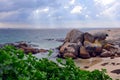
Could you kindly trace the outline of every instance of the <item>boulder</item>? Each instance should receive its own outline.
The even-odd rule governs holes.
[[[95,41],[94,36],[93,37],[90,33],[86,32],[85,34],[84,32],[84,41],[88,41],[92,43]]]
[[[103,48],[107,50],[110,50],[111,48],[115,49],[114,45],[107,43],[109,44],[104,45]]]
[[[48,51],[48,50],[43,49],[39,49],[40,54],[41,53],[44,53]]]
[[[28,47],[28,44],[24,42],[21,42],[19,43],[14,47],[22,48],[23,47]]]
[[[77,57],[78,56],[78,52],[80,45],[79,45],[76,43],[71,43],[67,42],[60,47],[60,52],[59,50],[61,56],[62,55],[64,58],[64,55],[68,55],[70,52],[70,56],[72,54]]]
[[[85,59],[90,58],[90,56],[88,52],[85,48],[86,47],[82,46],[80,47],[80,51],[79,55],[80,57]]]
[[[75,29],[71,30],[71,31],[67,33],[67,35],[65,39],[65,42],[76,43],[81,42],[82,44],[83,40],[83,32],[82,32],[78,30]]]
[[[70,58],[74,59],[78,57],[76,56],[72,53],[65,53],[63,56],[63,58]]]
[[[102,45],[100,41],[96,39],[94,43],[93,44],[95,48],[95,53],[101,53],[102,51]]]
[[[110,51],[103,49],[103,51],[100,55],[100,57],[108,57],[115,56],[113,55],[115,54]]]
[[[98,33],[93,34],[94,38],[100,40],[105,40],[108,35],[107,33],[100,32],[96,32]]]
[[[30,53],[34,54],[39,53],[39,49],[34,48],[30,47],[22,47],[19,49],[23,50],[26,54]]]
[[[88,41],[84,41],[84,46],[91,56],[95,56],[100,55],[100,54],[102,51],[102,44],[97,40],[96,39],[94,43],[92,43]]]
[[[116,55],[120,57],[120,50],[119,48],[116,54],[118,54]]]

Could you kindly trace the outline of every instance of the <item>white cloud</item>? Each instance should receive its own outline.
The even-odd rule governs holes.
[[[85,18],[89,18],[89,15],[85,15]]]
[[[111,4],[115,2],[115,0],[94,0],[96,4],[100,4],[105,6]]]
[[[81,13],[83,8],[80,6],[75,6],[71,11],[70,13],[73,14],[80,14]]]
[[[97,14],[96,13],[96,17],[99,17],[101,15]]]
[[[68,9],[70,7],[68,6],[64,6],[64,9]]]
[[[47,13],[49,11],[49,7],[45,7],[47,8],[40,9],[36,9],[35,12],[36,14],[43,13]]]
[[[70,0],[70,4],[73,5],[75,4],[75,0]]]
[[[118,14],[120,5],[120,0],[94,0],[97,8],[99,10],[99,14],[98,14],[95,16],[100,18],[101,16],[101,18],[112,19],[116,19],[119,13]]]
[[[117,16],[120,5],[120,3],[117,3],[117,2],[112,5],[112,6],[105,9],[103,9],[103,10],[100,14],[100,15],[111,18],[116,18]]]

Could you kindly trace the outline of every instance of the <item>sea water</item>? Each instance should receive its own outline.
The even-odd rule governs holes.
[[[61,46],[60,45],[64,43],[62,42],[55,41],[61,39],[65,40],[63,39],[67,36],[65,35],[72,29],[0,29],[0,44],[11,43],[22,42],[20,41],[26,42],[30,45],[34,45],[33,47],[37,48],[41,49],[39,48],[48,49],[52,49],[53,51],[52,55],[48,57],[48,53],[49,55],[48,51],[47,53],[42,53],[38,54],[40,53],[33,55],[36,56],[38,58],[50,58],[48,59],[55,61],[56,63],[56,57],[59,51],[54,48]],[[91,30],[95,30],[97,28],[89,28],[85,29],[77,29],[83,32],[86,32]]]
[[[59,42],[55,40],[64,39],[67,33],[68,32],[72,29],[0,29],[0,44],[9,43],[13,43],[23,41],[30,43],[28,44],[32,44],[36,45],[36,47],[42,48],[46,49],[55,48],[61,45],[62,43],[63,42]],[[91,30],[95,30],[92,28],[87,29],[89,28],[85,29],[78,29],[84,32]]]

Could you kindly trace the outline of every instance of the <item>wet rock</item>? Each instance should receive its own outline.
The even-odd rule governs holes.
[[[40,54],[41,53],[45,53],[49,51],[44,49],[43,49],[39,49]]]
[[[47,52],[49,50],[41,49],[34,48],[30,45],[32,44],[28,44],[24,42],[21,42],[14,44],[15,47],[22,50],[27,54],[30,53],[34,54],[42,52]]]
[[[53,41],[55,39],[50,38],[52,39],[44,39],[48,41]]]
[[[64,42],[64,39],[56,39],[57,42]]]
[[[82,32],[78,30],[75,29],[71,30],[71,31],[67,33],[67,35],[65,39],[65,43],[66,42],[74,43],[83,42],[83,32]]]
[[[67,42],[61,46],[60,50],[60,54],[64,57],[64,54],[65,56],[67,52],[67,56],[69,52],[71,56],[71,54],[72,54],[77,57],[78,55],[78,51],[80,46],[78,44],[74,43],[71,43]]]
[[[95,41],[94,36],[93,36],[89,33],[85,32],[87,33],[84,33],[84,41],[88,41],[92,43]]]
[[[34,54],[39,53],[39,49],[34,48],[30,47],[22,47],[19,49],[23,50],[26,54],[30,53]]]
[[[87,51],[84,46],[82,46],[80,47],[80,51],[79,55],[80,57],[85,59],[90,58],[90,56],[88,52]]]
[[[15,46],[19,48],[25,47],[28,47],[28,44],[23,42],[19,43],[18,42],[18,45]]]

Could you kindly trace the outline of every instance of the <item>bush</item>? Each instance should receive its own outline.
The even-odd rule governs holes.
[[[71,59],[66,59],[66,61],[64,64],[61,59],[57,59],[58,63],[62,65],[62,67],[60,66],[56,63],[45,58],[39,59],[34,56],[31,55],[33,54],[25,55],[23,51],[15,48],[16,47],[10,46],[6,46],[0,49],[0,80],[112,80],[109,76],[104,73],[107,71],[103,70],[102,71],[96,70],[92,71],[92,72],[84,70],[80,70],[79,68],[75,66],[74,61]]]

